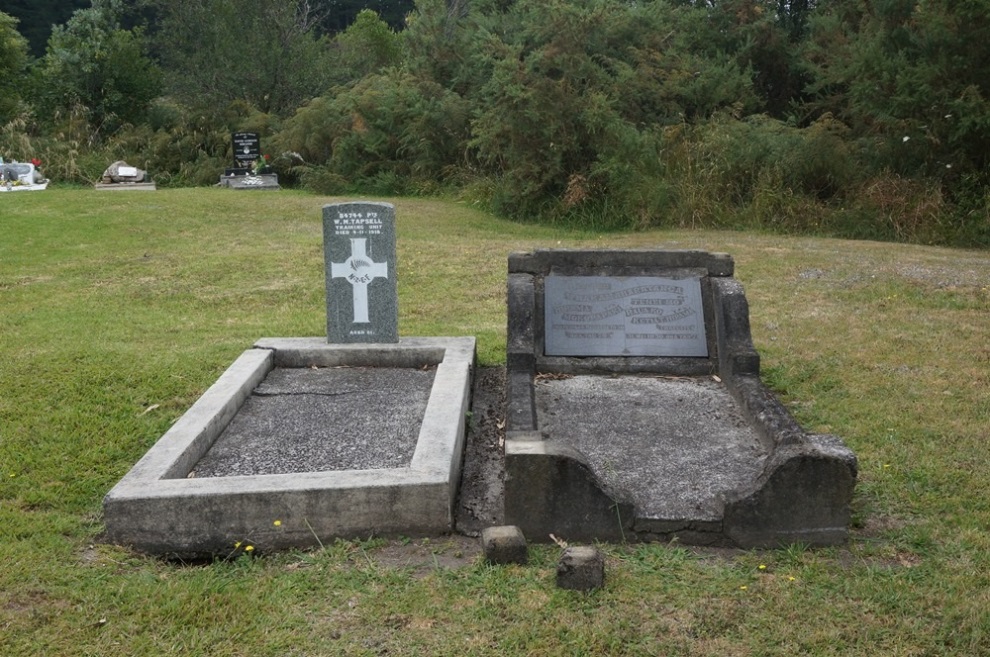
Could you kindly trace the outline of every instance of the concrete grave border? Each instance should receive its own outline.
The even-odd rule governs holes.
[[[734,262],[730,255],[694,250],[543,250],[509,255],[508,267],[507,396],[505,523],[519,526],[530,540],[545,540],[552,533],[570,540],[679,540],[686,543],[733,545],[743,547],[774,547],[784,544],[833,545],[846,541],[851,512],[850,506],[857,475],[855,454],[837,436],[807,433],[760,380],[760,357],[752,343],[748,306],[742,284],[733,278]],[[599,480],[585,454],[561,440],[544,435],[538,421],[534,382],[537,373],[573,375],[590,374],[629,375],[656,373],[681,377],[718,377],[758,435],[768,453],[761,472],[751,483],[726,492],[720,501],[723,508],[721,521],[700,521],[691,518],[639,519],[628,492]],[[544,278],[551,275],[628,277],[671,275],[700,278],[708,349],[708,357],[596,356],[547,356],[544,341]]]
[[[230,554],[238,541],[261,550],[314,546],[337,537],[367,537],[373,535],[437,535],[452,530],[475,356],[475,337],[403,338],[396,344],[329,344],[322,338],[265,338],[243,353],[103,499],[107,540],[151,553],[183,557]],[[436,364],[437,370],[410,467],[389,469],[307,472],[294,474],[188,478],[188,474],[209,449],[257,385],[275,368],[348,366],[417,367]]]

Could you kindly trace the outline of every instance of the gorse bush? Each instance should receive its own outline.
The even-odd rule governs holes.
[[[601,230],[677,226],[741,227],[955,244],[990,245],[990,2],[983,0],[884,3],[655,0],[625,4],[608,0],[418,0],[400,32],[366,9],[338,34],[322,34],[321,1],[148,0],[132,7],[116,0],[100,0],[54,33],[46,59],[32,68],[11,21],[0,18],[0,53],[27,75],[0,79],[1,155],[45,160],[51,178],[87,183],[116,158],[147,168],[161,185],[212,184],[231,161],[230,132],[258,131],[282,183],[326,193],[427,194],[453,190],[503,215],[524,220],[579,224]]]
[[[338,180],[345,184],[368,184],[381,187],[383,180],[405,179],[407,183],[386,185],[393,190],[424,181],[444,182],[450,164],[459,160],[468,135],[469,106],[462,98],[431,81],[414,77],[400,69],[390,69],[363,79],[349,88],[337,90],[336,95],[316,98],[286,121],[272,143],[277,151],[298,153],[304,162],[322,169],[324,173],[315,173],[303,178],[324,189],[327,180]]]

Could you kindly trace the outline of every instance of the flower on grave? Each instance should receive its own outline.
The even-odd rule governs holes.
[[[40,168],[41,164],[41,163],[40,159],[36,158],[32,158],[30,161],[31,163],[35,168],[36,169]]]
[[[255,162],[255,166],[253,172],[254,175],[258,175],[269,172],[270,167],[271,157],[269,154],[265,154]]]

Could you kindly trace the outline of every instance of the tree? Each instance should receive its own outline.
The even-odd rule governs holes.
[[[146,55],[142,30],[123,30],[119,22],[124,8],[121,0],[96,0],[90,9],[77,10],[65,25],[54,27],[42,65],[42,84],[39,92],[38,109],[43,116],[53,116],[57,111],[81,108],[91,126],[98,131],[111,132],[123,124],[139,122],[145,117],[150,101],[159,95],[161,75],[158,69]]]
[[[27,42],[17,29],[18,20],[5,13],[0,12],[0,126],[4,125],[17,114],[20,103],[23,76],[26,74],[25,68],[27,63]]]
[[[402,53],[399,35],[372,10],[365,9],[359,12],[353,23],[343,32],[339,33],[333,40],[337,65],[334,78],[341,82],[355,81],[391,65],[398,64],[401,59]]]
[[[877,3],[847,0],[832,4],[812,21],[808,60],[812,66],[816,96],[811,111],[832,113],[848,123],[861,138],[869,139],[879,166],[910,175],[933,175],[949,181],[971,174],[986,178],[990,160],[990,24],[990,0],[893,0]]]
[[[328,86],[331,72],[328,65],[328,41],[316,35],[317,18],[308,0],[149,0],[157,11],[158,27],[155,37],[157,51],[166,73],[166,88],[169,93],[193,106],[220,108],[236,100],[244,100],[263,112],[279,114],[289,114],[305,101],[323,92]]]
[[[65,23],[75,11],[89,7],[91,3],[87,0],[6,0],[3,4],[3,11],[20,20],[20,32],[27,40],[30,53],[33,57],[39,58],[44,56],[47,43],[50,37],[53,26]]]

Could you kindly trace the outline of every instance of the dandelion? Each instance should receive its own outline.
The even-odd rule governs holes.
[[[744,591],[748,589],[748,586],[744,585],[743,585],[739,587],[739,589]]]
[[[254,546],[252,545],[248,545],[244,548],[245,552],[251,552],[254,550]]]
[[[792,582],[797,580],[796,579],[794,576],[789,576],[787,580]]]
[[[764,571],[768,568],[767,567],[765,564],[760,564],[758,567],[759,570]]]
[[[273,523],[274,526],[276,527],[280,527],[282,523],[281,520],[276,519]]]
[[[902,142],[907,142],[911,139],[910,138],[909,136],[905,136],[902,138]]]

